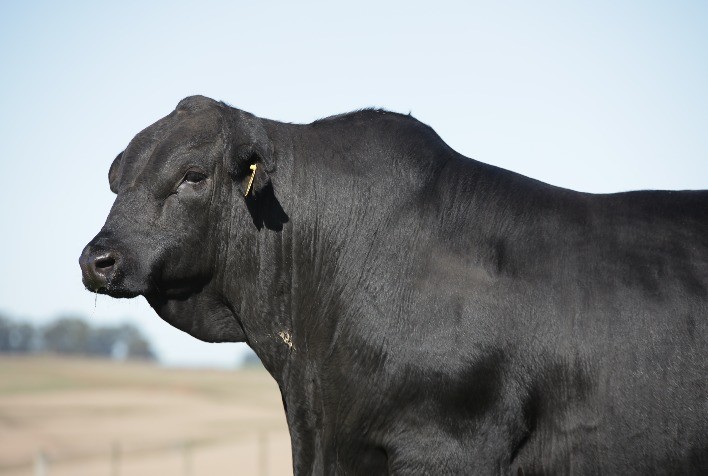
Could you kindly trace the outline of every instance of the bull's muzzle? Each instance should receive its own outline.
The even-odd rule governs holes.
[[[79,259],[79,263],[82,271],[82,277],[83,283],[88,290],[95,292],[106,292],[110,285],[112,280],[116,273],[121,261],[120,255],[116,252],[98,247],[89,244],[84,249]]]

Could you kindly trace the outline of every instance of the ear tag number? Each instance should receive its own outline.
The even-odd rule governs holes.
[[[253,171],[250,177],[246,191],[244,195],[246,197],[249,193],[251,189],[256,172],[257,168],[257,164],[253,164],[248,168]]]

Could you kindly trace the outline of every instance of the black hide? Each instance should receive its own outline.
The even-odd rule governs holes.
[[[205,341],[245,341],[255,350],[281,389],[290,430],[295,474],[708,474],[708,191],[647,191],[594,196],[558,188],[465,157],[450,149],[431,129],[409,116],[369,109],[298,126],[265,120],[204,97],[184,99],[172,113],[138,134],[110,167],[110,184],[118,196],[103,229],[86,247],[80,259],[86,288],[117,297],[144,296],[165,321]],[[252,188],[245,197],[252,165],[257,165]]]

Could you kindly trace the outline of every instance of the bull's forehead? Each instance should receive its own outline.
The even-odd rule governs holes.
[[[218,110],[214,109],[195,111],[176,110],[145,129],[135,136],[123,153],[120,184],[134,184],[144,180],[153,180],[165,175],[170,175],[187,165],[186,161],[197,161],[200,166],[207,167],[215,154],[209,154],[210,149],[223,147],[222,136],[222,117]]]

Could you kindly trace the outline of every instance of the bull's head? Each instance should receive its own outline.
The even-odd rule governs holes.
[[[229,257],[244,255],[244,249],[253,246],[255,231],[265,223],[257,202],[268,201],[268,193],[273,194],[270,176],[274,169],[272,146],[262,120],[207,98],[197,96],[182,100],[172,113],[139,133],[111,165],[109,175],[110,188],[117,196],[104,226],[82,252],[80,260],[84,284],[88,290],[116,297],[145,296],[152,307],[173,325],[205,341],[245,341],[244,329],[237,310],[224,298],[224,273],[230,273],[229,280],[241,273],[253,272],[254,263],[228,263]],[[241,239],[235,242],[229,238],[235,226],[242,227]],[[283,212],[276,220],[287,221]]]

